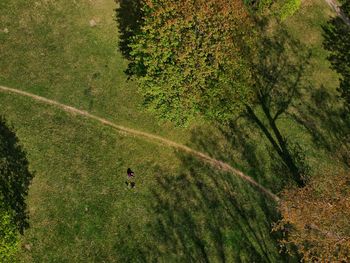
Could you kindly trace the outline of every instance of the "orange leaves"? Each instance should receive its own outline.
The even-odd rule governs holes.
[[[334,172],[311,181],[306,187],[290,189],[284,191],[280,209],[283,219],[276,224],[275,229],[284,229],[289,225],[293,226],[287,233],[287,238],[280,242],[285,245],[292,244],[297,246],[299,251],[303,256],[304,261],[308,262],[312,261],[333,262],[349,262],[350,258],[350,175],[343,172],[336,173]]]

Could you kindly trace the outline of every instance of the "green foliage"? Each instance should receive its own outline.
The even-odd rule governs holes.
[[[248,6],[252,8],[254,10],[258,11],[262,11],[266,9],[266,8],[270,8],[274,1],[272,0],[244,0],[244,3]]]
[[[259,13],[264,12],[265,15],[269,14],[277,17],[282,20],[284,20],[288,17],[291,16],[300,8],[301,4],[301,0],[244,0],[245,4],[253,9],[253,11],[257,11]]]
[[[350,15],[350,1],[348,0],[341,0],[339,1],[342,5],[341,4],[341,9],[346,16],[349,17]]]
[[[284,20],[288,17],[292,15],[299,9],[301,4],[301,0],[286,0],[288,1],[283,1],[282,0],[283,4],[278,4],[279,8],[278,7],[277,13],[278,17],[282,20]]]
[[[18,229],[17,231],[16,226],[13,222],[13,216],[11,216],[10,212],[2,206],[1,202],[0,204],[0,262],[6,263],[7,262],[11,263],[15,262],[15,257],[14,257],[17,251],[19,239],[18,238]]]
[[[130,46],[132,61],[129,68],[129,73],[137,76],[146,107],[162,118],[170,120],[180,124],[184,124],[199,114],[210,118],[224,121],[230,119],[235,112],[239,112],[244,103],[248,103],[251,97],[250,84],[250,75],[246,60],[252,40],[252,24],[243,4],[238,0],[227,3],[227,1],[189,1],[149,0],[144,7],[145,17],[141,32],[134,37]]]
[[[329,21],[326,26],[323,27],[324,31],[324,48],[330,52],[328,58],[331,63],[333,69],[340,74],[340,85],[339,90],[346,103],[349,108],[350,106],[350,28],[340,17],[336,17]],[[344,3],[342,7],[344,14],[349,15],[350,13],[350,1],[343,1]]]
[[[303,181],[306,182],[309,180],[311,169],[308,163],[307,162],[307,157],[305,153],[305,149],[297,142],[293,142],[289,143],[287,141],[287,146],[293,158],[294,164],[298,167],[298,171]]]

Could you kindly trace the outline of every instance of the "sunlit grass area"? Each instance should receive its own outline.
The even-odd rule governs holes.
[[[133,82],[128,82],[124,72],[127,62],[118,51],[118,29],[115,20],[115,11],[116,5],[113,0],[107,1],[37,1],[33,4],[27,1],[1,1],[2,29],[7,29],[8,33],[1,32],[0,36],[1,68],[0,77],[1,83],[35,93],[106,117],[119,123],[150,131],[154,133],[167,134],[180,141],[186,141],[186,133],[169,125],[160,125],[151,117],[141,110],[141,100],[137,93],[137,88]]]

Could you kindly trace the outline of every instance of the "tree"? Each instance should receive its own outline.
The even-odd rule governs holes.
[[[143,10],[144,17],[142,27],[133,38],[130,45],[131,49],[129,73],[137,77],[146,107],[155,113],[158,117],[176,122],[181,125],[200,115],[221,123],[233,120],[239,114],[247,110],[249,116],[263,132],[284,162],[299,186],[304,186],[304,170],[297,167],[297,161],[292,155],[292,149],[280,132],[276,124],[277,118],[286,111],[298,89],[304,66],[301,62],[298,49],[288,42],[289,36],[279,39],[280,43],[267,39],[264,27],[259,28],[257,24],[264,24],[248,12],[245,6],[240,0],[228,1],[210,1],[198,0],[192,1],[146,0]],[[267,127],[254,111],[256,105],[260,105],[268,122]],[[286,53],[288,48],[293,52],[294,59],[289,58]],[[270,54],[275,51],[276,55]]]
[[[14,262],[14,256],[17,251],[19,239],[18,236],[19,233],[23,234],[24,229],[28,227],[28,215],[26,209],[25,199],[28,193],[28,188],[33,176],[29,171],[25,152],[22,148],[14,131],[7,125],[5,120],[0,115],[0,262]]]
[[[14,131],[8,127],[4,119],[0,116],[0,197],[1,207],[9,211],[9,214],[13,215],[13,222],[20,233],[23,233],[24,229],[28,227],[28,214],[26,210],[26,204],[25,199],[28,193],[28,188],[33,177],[29,170],[28,163],[25,152],[22,148]]]
[[[330,20],[327,25],[323,27],[324,31],[324,46],[326,50],[330,51],[330,54],[328,58],[330,61],[333,69],[340,74],[340,85],[339,90],[343,99],[344,99],[347,106],[350,110],[350,26],[344,22],[342,18],[338,16]],[[350,0],[343,0],[341,8],[344,16],[350,17]]]
[[[129,68],[130,73],[137,76],[141,91],[144,96],[145,106],[161,118],[173,121],[179,124],[186,124],[189,120],[201,115],[214,119],[225,121],[232,118],[233,113],[238,112],[250,101],[252,95],[250,81],[251,77],[247,60],[254,36],[253,23],[243,3],[239,0],[228,1],[224,0],[199,0],[193,1],[181,0],[177,1],[169,0],[146,0],[143,8],[144,18],[140,33],[133,37],[131,45],[131,54],[132,62]]]
[[[0,207],[0,261],[5,263],[6,262],[15,262],[14,258],[16,251],[17,253],[19,239],[18,236],[18,231],[16,228],[15,224],[13,224],[13,217],[10,212],[6,208],[2,207]],[[1,200],[0,203],[1,205]]]
[[[255,11],[262,12],[266,12],[266,11],[270,13],[281,20],[285,20],[287,17],[291,16],[299,9],[301,4],[301,0],[245,0],[244,2],[249,6],[253,8]]]
[[[283,218],[275,225],[274,230],[283,230],[286,237],[279,241],[288,248],[291,244],[297,247],[305,262],[350,262],[350,226],[349,222],[350,214],[350,177],[348,173],[344,172],[335,172],[333,171],[318,177],[310,181],[306,187],[302,188],[294,188],[286,189],[282,194],[281,202],[279,207]]]

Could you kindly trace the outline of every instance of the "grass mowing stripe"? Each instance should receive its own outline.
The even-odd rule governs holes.
[[[75,113],[98,121],[101,123],[112,127],[119,131],[126,133],[153,140],[159,142],[163,144],[186,152],[198,157],[198,158],[216,168],[226,172],[230,172],[238,176],[242,179],[248,182],[257,189],[271,198],[275,201],[279,203],[279,197],[274,194],[269,190],[264,187],[258,183],[252,178],[246,175],[242,172],[234,168],[228,164],[219,160],[217,160],[201,152],[192,149],[184,145],[179,144],[167,139],[148,133],[128,128],[123,126],[117,125],[105,119],[91,114],[87,112],[43,97],[23,91],[7,87],[0,86],[0,90],[6,92],[15,93],[24,96],[29,97],[42,102],[62,108],[65,112]]]

